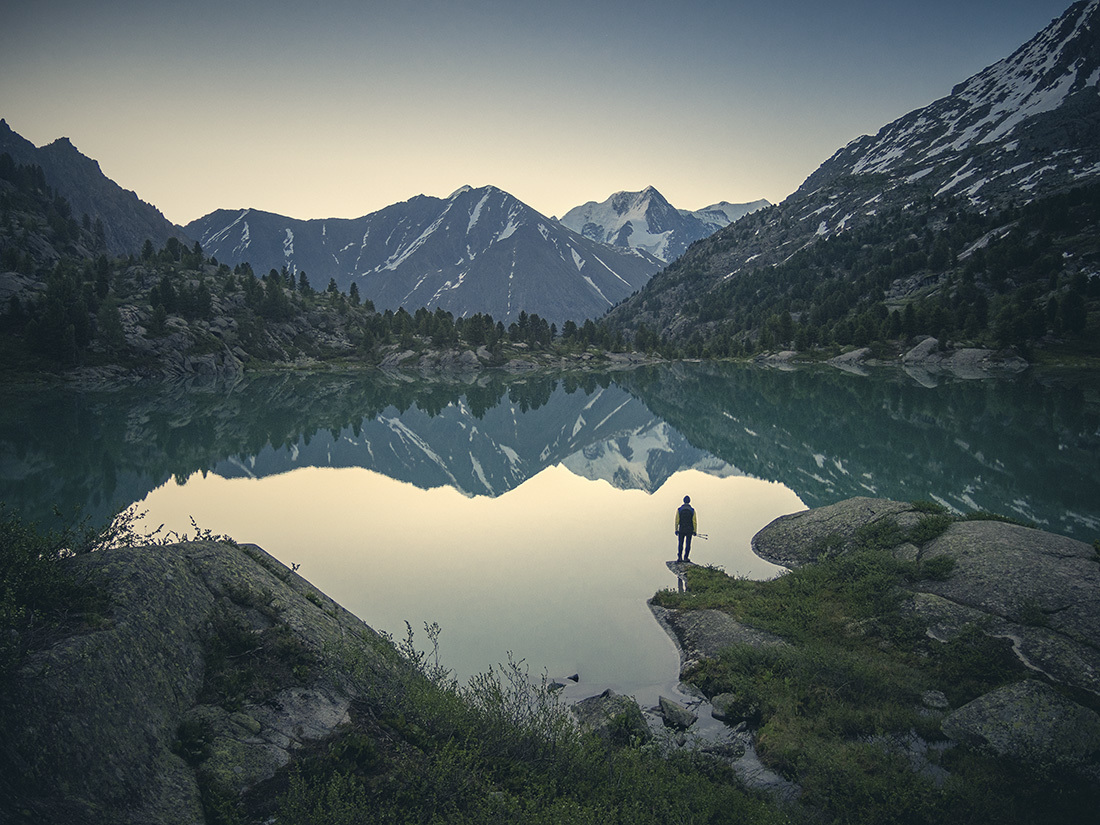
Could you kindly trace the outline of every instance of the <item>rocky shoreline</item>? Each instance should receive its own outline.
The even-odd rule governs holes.
[[[111,609],[94,624],[29,655],[7,685],[0,720],[6,733],[2,754],[12,781],[26,789],[23,806],[44,821],[201,823],[211,795],[235,799],[259,789],[303,753],[344,727],[357,708],[394,709],[416,673],[387,640],[257,546],[203,540],[150,548],[117,548],[67,559],[78,579],[106,588]],[[951,575],[918,579],[908,588],[902,609],[926,624],[929,643],[943,644],[969,631],[1007,639],[1031,674],[953,708],[944,691],[927,689],[919,697],[922,715],[943,733],[932,742],[914,733],[886,745],[907,755],[917,772],[943,773],[929,753],[963,744],[1021,764],[1060,765],[1100,787],[1100,556],[1100,552],[1083,542],[999,521],[955,521],[927,541],[901,541],[889,551],[897,558],[927,565],[950,558]],[[790,650],[793,643],[717,610],[672,609],[650,602],[653,615],[677,645],[681,660],[681,688],[644,711],[633,697],[606,691],[571,705],[578,722],[621,745],[651,744],[662,752],[699,751],[730,764],[746,785],[785,800],[798,798],[800,787],[758,759],[756,731],[733,694],[710,695],[691,684],[691,670],[732,645]],[[755,553],[792,570],[849,552],[863,531],[890,521],[911,538],[925,514],[912,503],[859,498],[778,518],[753,537]],[[690,582],[692,564],[669,562],[672,571]]]
[[[1036,675],[984,694],[960,707],[951,708],[940,691],[929,691],[923,698],[924,712],[937,718],[948,747],[961,742],[1000,757],[1025,763],[1071,764],[1091,781],[1100,783],[1100,714],[1069,697],[1090,697],[1088,705],[1100,696],[1100,551],[1080,541],[1013,524],[985,521],[957,521],[926,543],[901,542],[890,551],[898,558],[924,563],[940,557],[952,559],[953,572],[942,580],[923,580],[912,584],[902,608],[928,625],[927,637],[944,644],[969,631],[1010,640],[1017,658]],[[916,526],[923,514],[911,504],[880,499],[858,498],[776,519],[753,538],[752,549],[762,558],[791,570],[850,550],[860,531],[889,519],[904,529]],[[744,624],[717,610],[670,609],[650,603],[656,619],[676,643],[681,655],[681,674],[730,645],[771,646],[789,644],[775,635]],[[725,697],[717,696],[708,699],[718,717]],[[727,716],[730,725],[741,721]]]

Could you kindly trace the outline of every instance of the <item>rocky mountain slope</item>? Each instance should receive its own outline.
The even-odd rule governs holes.
[[[206,252],[230,266],[247,261],[258,271],[286,267],[291,274],[305,272],[313,285],[324,287],[331,279],[345,292],[354,283],[360,294],[381,309],[440,307],[459,316],[482,312],[509,323],[525,310],[559,324],[596,317],[643,286],[662,263],[647,252],[611,247],[569,230],[495,187],[474,188],[464,187],[445,199],[420,196],[357,219],[296,220],[255,210],[217,211],[187,225],[186,232],[198,238]]]
[[[591,239],[616,246],[644,251],[667,263],[676,259],[694,242],[710,235],[749,213],[771,205],[766,199],[742,204],[723,202],[693,211],[676,209],[652,186],[640,192],[617,192],[601,203],[592,201],[568,211],[560,220],[563,225]]]
[[[883,324],[889,313],[967,274],[981,298],[971,291],[939,291],[942,302],[929,310],[990,309],[989,318],[1005,307],[1043,312],[1051,300],[1060,301],[1075,277],[1100,278],[1094,215],[1088,212],[1080,226],[1060,222],[1074,211],[1072,203],[1060,201],[1039,225],[1013,235],[1017,210],[1100,180],[1100,2],[1081,0],[1014,53],[955,87],[950,94],[885,126],[875,135],[858,138],[831,157],[779,206],[751,214],[700,243],[611,315],[612,324],[636,331],[642,324],[674,339],[730,337],[758,344],[770,317],[813,323],[812,334],[840,344],[853,343],[853,329],[837,330],[838,320],[855,329],[864,319],[872,337],[887,336]],[[929,318],[922,326],[964,330],[963,319]],[[1038,294],[998,299],[1026,281],[1038,281]],[[765,343],[793,344],[790,327],[765,336]],[[1037,269],[1030,264],[1045,255],[1050,261]],[[1037,333],[1058,332],[1058,325],[1046,325]],[[935,336],[939,328],[919,330]]]
[[[54,192],[68,200],[78,221],[86,213],[94,225],[98,222],[102,227],[103,249],[113,255],[138,254],[147,238],[159,248],[171,237],[191,245],[184,230],[168,221],[156,207],[141,200],[134,192],[124,189],[103,174],[98,162],[85,156],[66,138],[60,138],[39,149],[12,130],[5,120],[0,119],[0,153],[8,153],[17,164],[40,166],[44,170],[47,182]]]

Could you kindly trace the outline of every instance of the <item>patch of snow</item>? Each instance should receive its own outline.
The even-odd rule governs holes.
[[[608,305],[612,305],[614,303],[607,298],[602,291],[589,276],[583,274],[583,278],[589,285]]]
[[[495,492],[493,487],[489,482],[479,461],[472,452],[469,455],[474,473],[477,478],[491,495]]]
[[[488,198],[490,193],[487,189],[482,197],[471,211],[469,221],[466,232],[468,234],[478,222],[482,209]]]

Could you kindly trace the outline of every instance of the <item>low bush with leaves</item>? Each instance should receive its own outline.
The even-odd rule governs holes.
[[[667,760],[654,748],[617,745],[581,731],[545,679],[532,679],[523,661],[511,661],[460,685],[438,663],[438,627],[428,626],[432,653],[417,652],[410,637],[395,645],[418,672],[393,707],[393,695],[353,706],[353,725],[277,778],[276,810],[263,809],[262,798],[270,798],[271,788],[260,788],[251,801],[253,818],[274,814],[277,822],[304,825],[340,823],[593,823],[788,823],[784,810],[743,789],[730,767],[712,758],[689,752]]]

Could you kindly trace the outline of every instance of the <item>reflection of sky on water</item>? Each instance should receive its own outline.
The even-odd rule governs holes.
[[[767,579],[779,569],[751,554],[750,537],[774,517],[804,508],[794,493],[781,485],[740,476],[720,477],[693,470],[676,473],[655,493],[614,488],[608,482],[583,479],[559,465],[548,468],[500,497],[466,496],[447,486],[425,490],[364,469],[304,468],[255,480],[196,474],[181,485],[171,480],[141,502],[148,525],[184,532],[194,519],[201,528],[259,545],[287,564],[301,564],[300,574],[374,627],[403,638],[407,619],[424,642],[423,622],[442,625],[441,652],[444,662],[463,678],[507,660],[508,651],[527,661],[532,671],[560,677],[580,672],[583,682],[631,688],[675,679],[677,654],[644,603],[656,590],[676,585],[664,562],[676,556],[672,513],[687,493],[699,511],[699,529],[711,538],[696,541],[692,560],[721,566],[729,573]]]

